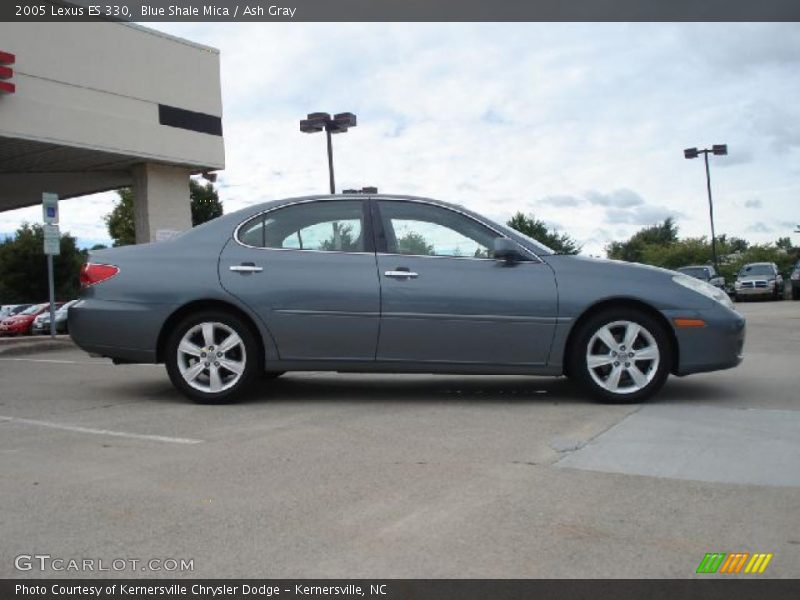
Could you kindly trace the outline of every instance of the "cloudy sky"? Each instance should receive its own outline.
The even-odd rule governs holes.
[[[582,242],[586,254],[601,254],[607,241],[626,238],[639,228],[673,215],[685,236],[707,234],[708,218],[703,161],[683,159],[683,148],[727,142],[731,155],[711,158],[717,230],[761,242],[791,234],[800,217],[800,24],[198,24],[151,24],[164,31],[221,49],[227,169],[220,175],[220,193],[227,212],[264,200],[327,191],[324,137],[299,133],[297,120],[310,111],[356,112],[360,125],[334,141],[338,188],[376,185],[382,192],[424,195],[460,203],[502,221],[518,210],[532,213]],[[71,201],[62,207],[64,226],[86,242],[107,240],[100,214],[110,210],[113,194],[103,194]],[[38,220],[38,207],[0,214],[0,231],[12,231],[21,220]]]

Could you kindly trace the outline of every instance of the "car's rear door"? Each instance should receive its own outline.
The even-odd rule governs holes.
[[[274,339],[282,360],[374,360],[379,326],[380,291],[366,201],[361,199],[327,199],[296,203],[275,209],[251,219],[238,228],[233,240],[229,241],[220,257],[220,277],[223,287],[247,304],[260,315]]]
[[[381,327],[377,355],[379,361],[505,365],[541,365],[547,363],[557,317],[557,292],[553,270],[531,254],[530,260],[507,264],[491,257],[494,240],[499,234],[471,217],[451,209],[421,202],[394,200],[374,200],[372,221],[376,224],[377,261],[382,290]]]

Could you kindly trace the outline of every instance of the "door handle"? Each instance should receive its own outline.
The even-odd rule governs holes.
[[[264,268],[256,266],[253,264],[241,264],[239,265],[234,265],[229,267],[230,271],[246,273],[262,272]]]
[[[399,270],[390,270],[385,272],[384,275],[391,278],[418,278],[418,273],[405,270],[397,269]]]

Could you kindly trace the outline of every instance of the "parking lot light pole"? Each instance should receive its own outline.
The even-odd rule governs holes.
[[[712,254],[714,267],[718,273],[719,269],[716,247],[716,240],[714,224],[714,219],[712,195],[710,179],[710,170],[708,157],[709,153],[716,155],[728,155],[727,144],[715,144],[709,149],[698,150],[697,148],[684,149],[684,158],[691,159],[697,158],[700,154],[704,154],[706,176],[707,180],[707,189],[711,229]]]
[[[300,131],[306,133],[316,133],[324,130],[326,132],[330,193],[335,195],[335,183],[333,159],[332,141],[331,136],[333,134],[346,132],[349,128],[357,126],[357,119],[355,114],[351,113],[343,113],[335,114],[333,117],[328,113],[317,112],[308,114],[306,119],[300,120]]]

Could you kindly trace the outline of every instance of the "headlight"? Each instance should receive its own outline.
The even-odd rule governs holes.
[[[768,285],[771,287],[773,287],[776,285],[776,281],[775,279],[771,279],[768,281]]]
[[[672,277],[674,282],[696,292],[701,294],[726,306],[732,308],[733,304],[727,294],[722,290],[713,286],[708,283],[698,280],[688,276],[679,274]],[[740,286],[739,282],[736,282],[736,287]]]
[[[734,285],[735,285],[735,288],[740,288],[742,284],[741,283],[741,282],[737,280]]]

